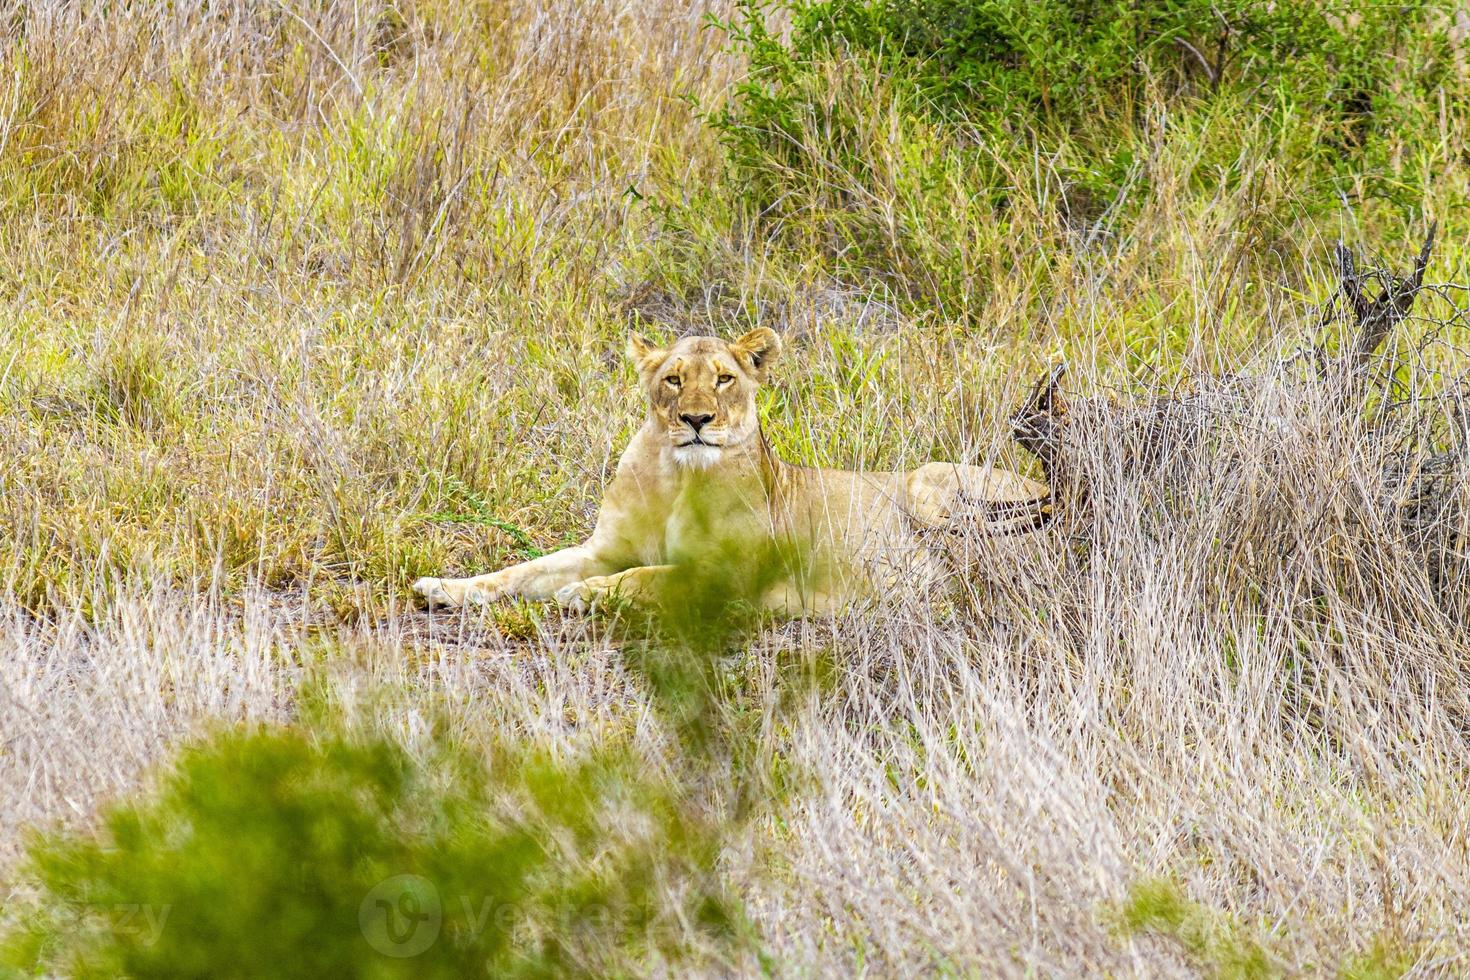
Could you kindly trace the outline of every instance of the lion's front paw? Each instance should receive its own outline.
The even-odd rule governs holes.
[[[588,586],[584,580],[566,585],[557,590],[554,596],[556,602],[569,612],[575,615],[584,615],[589,611],[596,596],[596,591]]]
[[[443,585],[443,580],[435,577],[421,577],[412,583],[411,587],[412,591],[424,598],[430,606],[439,605],[455,605],[454,601]]]
[[[593,609],[603,604],[610,593],[610,579],[599,576],[571,583],[557,590],[555,597],[556,602],[574,615],[584,615]]]
[[[483,604],[492,601],[496,597],[482,589],[467,584],[463,581],[448,580],[434,577],[421,577],[410,586],[414,592],[423,597],[430,606],[443,606],[452,607]]]

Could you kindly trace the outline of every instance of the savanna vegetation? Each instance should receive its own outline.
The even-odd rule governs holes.
[[[1470,15],[1458,4],[1219,0],[823,0],[787,2],[372,0],[127,4],[42,1],[0,6],[0,968],[22,976],[563,974],[1433,976],[1470,972],[1470,464],[1465,451]],[[540,603],[436,614],[415,607],[408,585],[418,576],[485,571],[577,540],[640,413],[625,336],[735,335],[760,325],[780,331],[786,352],[760,404],[769,438],[790,461],[894,470],[937,458],[1013,466],[1059,487],[1056,521],[1033,535],[956,537],[970,569],[947,596],[888,593],[838,618],[776,623],[712,600],[730,581],[694,568],[664,613],[571,617]],[[1439,230],[1411,311],[1357,364],[1363,305],[1410,269],[1432,222]],[[1016,442],[1012,414],[1057,363],[1069,369],[1046,406],[1059,428],[1055,473]]]

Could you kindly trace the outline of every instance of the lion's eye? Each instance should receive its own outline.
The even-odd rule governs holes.
[[[722,387],[734,382],[734,376],[727,374],[723,374],[717,377],[717,384]]]
[[[676,388],[680,387],[681,382],[678,376],[671,375],[664,379],[665,383],[672,387]]]

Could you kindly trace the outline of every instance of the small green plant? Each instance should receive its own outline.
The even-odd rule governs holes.
[[[444,510],[423,516],[426,520],[438,523],[475,523],[494,528],[508,535],[515,544],[514,553],[524,560],[539,557],[547,553],[538,547],[525,530],[510,522],[496,516],[488,502],[476,491],[457,478],[446,475],[443,480],[447,491],[459,502],[461,508],[454,510]]]
[[[1153,932],[1173,939],[1194,961],[1211,975],[1226,980],[1247,980],[1277,976],[1283,972],[1263,945],[1229,916],[1189,899],[1175,882],[1159,879],[1150,879],[1135,884],[1121,910],[1122,925],[1128,933]]]
[[[1418,959],[1417,954],[1400,943],[1380,936],[1365,950],[1347,957],[1338,971],[1339,980],[1394,980],[1407,974]]]

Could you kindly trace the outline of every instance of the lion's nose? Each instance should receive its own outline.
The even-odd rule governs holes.
[[[701,430],[703,426],[709,422],[714,418],[714,414],[680,414],[680,419],[687,424],[697,433]]]

